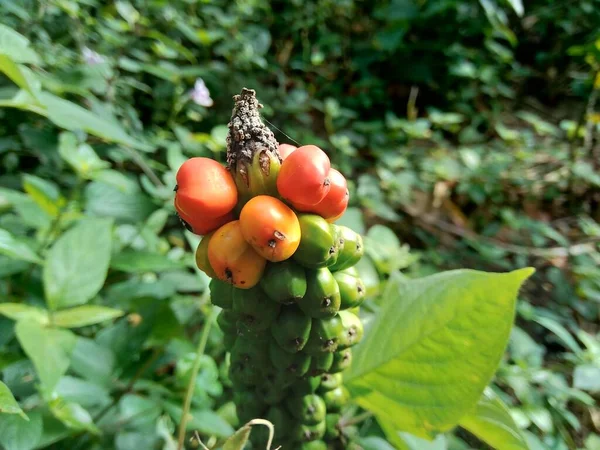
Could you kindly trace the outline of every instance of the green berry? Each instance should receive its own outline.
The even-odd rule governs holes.
[[[282,307],[280,313],[271,326],[271,334],[281,348],[290,353],[296,353],[303,349],[309,337],[312,324],[311,318],[306,316],[296,305]]]
[[[321,382],[318,391],[320,393],[326,392],[334,389],[342,385],[342,380],[343,378],[341,373],[333,374],[326,373],[321,376]]]
[[[332,365],[328,372],[332,373],[337,373],[342,372],[350,367],[352,362],[352,352],[351,348],[343,350],[339,350],[334,353],[334,357]]]
[[[231,309],[233,300],[233,290],[235,289],[230,283],[226,283],[218,279],[215,278],[210,281],[209,285],[211,302],[215,305],[220,307],[224,309]]]
[[[351,274],[350,269],[347,269],[343,271],[335,272],[333,275],[338,285],[341,301],[340,309],[343,310],[360,306],[364,301],[366,294],[366,287],[360,278]]]
[[[298,396],[302,396],[314,393],[318,388],[320,384],[321,380],[320,376],[316,376],[312,377],[307,377],[299,379],[291,388],[294,395]]]
[[[251,330],[260,331],[268,329],[279,313],[280,305],[271,301],[260,287],[256,286],[250,289],[234,289],[233,298],[232,310],[239,315],[239,321]]]
[[[305,443],[313,441],[322,439],[324,437],[326,430],[326,423],[323,419],[323,421],[317,424],[313,425],[301,424],[297,424],[292,430],[291,437],[297,441],[301,443]]]
[[[326,410],[326,406],[324,400],[319,395],[313,394],[308,394],[303,396],[293,396],[286,399],[286,405],[288,410],[292,416],[302,422],[303,424],[314,425],[325,420]]]
[[[311,357],[303,352],[295,353],[289,353],[282,349],[275,340],[271,340],[269,347],[269,353],[271,364],[277,369],[298,377],[304,376],[308,371],[311,361]]]
[[[340,250],[335,264],[329,268],[333,271],[338,271],[346,269],[355,265],[360,260],[364,253],[364,247],[361,235],[355,232],[349,228],[344,226],[337,226],[340,230],[343,241],[343,245]]]
[[[298,218],[301,230],[301,240],[298,248],[292,257],[296,261],[305,267],[314,269],[326,267],[330,260],[335,257],[339,249],[336,244],[330,225],[324,218],[314,214],[299,214]]]
[[[338,316],[342,324],[343,329],[338,338],[338,349],[343,350],[356,345],[362,339],[364,331],[362,323],[359,317],[353,313],[348,311],[340,311]]]
[[[347,389],[343,385],[330,391],[324,393],[323,396],[326,406],[328,412],[339,412],[342,408],[349,400],[349,393]]]
[[[321,352],[311,356],[311,363],[308,371],[308,375],[312,377],[318,377],[325,373],[329,371],[333,363],[334,357],[334,353],[325,353]]]
[[[337,283],[331,272],[326,268],[320,268],[322,269],[306,270],[307,286],[307,290],[305,296],[297,302],[304,313],[309,316],[315,318],[327,318],[332,317],[339,311],[341,303],[340,291]]]
[[[293,304],[304,296],[306,292],[307,286],[304,268],[300,265],[290,260],[286,260],[278,263],[268,263],[259,284],[268,297],[273,301],[284,304]]]
[[[337,439],[341,433],[338,425],[340,421],[341,415],[339,414],[334,413],[326,415],[326,428],[325,439],[329,441]]]
[[[312,355],[324,352],[331,353],[335,352],[338,346],[338,338],[343,335],[344,329],[338,314],[334,317],[325,319],[313,319],[312,323],[311,332],[307,343],[304,349],[305,352]]]

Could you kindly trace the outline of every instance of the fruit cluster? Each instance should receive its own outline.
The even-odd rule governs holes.
[[[342,382],[342,371],[352,363],[352,348],[362,338],[363,328],[357,313],[365,295],[365,287],[354,267],[363,254],[362,237],[351,229],[334,223],[346,210],[349,195],[344,175],[330,167],[329,157],[313,144],[299,147],[283,144],[274,152],[262,152],[256,159],[234,171],[209,158],[190,158],[179,169],[174,203],[179,216],[189,230],[203,236],[196,251],[196,263],[210,278],[211,302],[222,309],[216,321],[225,335],[225,345],[229,353],[229,377],[234,387],[234,399],[239,420],[243,423],[260,416],[275,424],[275,443],[285,448],[324,449],[340,438],[339,412],[348,399],[348,393]]]

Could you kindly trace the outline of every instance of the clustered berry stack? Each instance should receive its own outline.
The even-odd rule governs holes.
[[[357,313],[367,291],[354,266],[363,254],[362,237],[350,229],[334,223],[346,210],[349,195],[344,175],[331,167],[329,158],[320,148],[310,145],[295,147],[284,144],[272,148],[274,139],[266,130],[266,137],[241,131],[248,124],[235,124],[235,113],[230,127],[229,146],[241,134],[247,147],[255,147],[253,152],[228,157],[228,168],[209,158],[191,158],[183,164],[177,174],[175,205],[178,215],[190,231],[203,236],[196,251],[197,266],[212,278],[210,285],[212,303],[221,308],[217,323],[225,335],[225,345],[230,354],[229,376],[234,388],[234,400],[239,420],[242,424],[254,418],[265,418],[275,424],[275,444],[291,449],[326,449],[340,439],[339,423],[340,411],[348,399],[348,393],[342,382],[342,373],[352,362],[352,347],[362,339],[363,328]],[[253,97],[242,106],[253,105]]]

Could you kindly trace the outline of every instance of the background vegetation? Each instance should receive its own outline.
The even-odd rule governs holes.
[[[367,235],[368,253],[360,272],[368,283],[373,309],[390,273],[416,277],[452,268],[504,271],[532,264],[538,271],[521,295],[515,330],[494,384],[533,449],[600,449],[600,345],[599,338],[600,272],[600,156],[598,98],[600,90],[600,1],[594,1],[444,0],[275,0],[138,0],[107,2],[96,0],[1,1],[0,9],[0,141],[0,302],[23,304],[19,310],[0,309],[0,376],[32,420],[3,415],[0,424],[0,445],[8,450],[39,448],[92,449],[175,448],[172,439],[209,302],[206,277],[194,269],[193,252],[198,239],[183,230],[173,213],[174,173],[185,158],[199,154],[224,160],[225,138],[234,95],[244,87],[255,88],[279,142],[319,144],[351,181],[352,206],[342,221]],[[208,445],[230,434],[238,424],[232,412],[221,331],[211,328],[196,385],[191,427]],[[412,448],[453,449],[484,448],[474,437],[460,431],[427,443],[403,436]],[[354,428],[364,449],[390,449],[375,421],[367,419]],[[25,315],[62,324],[64,330],[15,327],[14,319]],[[61,255],[74,250],[80,263],[65,268]],[[80,311],[46,312],[85,304]]]

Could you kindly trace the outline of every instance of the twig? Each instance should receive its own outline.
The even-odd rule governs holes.
[[[163,350],[162,348],[156,348],[151,356],[136,372],[125,388],[116,396],[113,401],[97,414],[94,418],[94,424],[98,421],[111,409],[116,405],[123,396],[131,392],[135,384],[141,377],[145,372],[158,358],[162,354]]]
[[[160,180],[153,170],[139,154],[138,151],[128,147],[125,148],[130,154],[135,163],[136,163],[154,184],[159,187],[165,187],[164,183]]]
[[[210,329],[216,316],[217,310],[216,308],[211,308],[204,329],[200,338],[196,353],[196,357],[193,365],[188,384],[180,423],[178,433],[178,441],[177,450],[182,450],[184,445],[187,423],[193,395],[195,389],[196,379],[199,370],[201,358],[203,356],[208,339]]]

